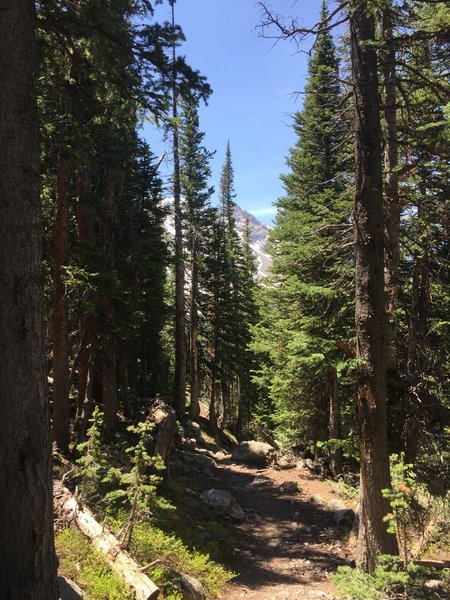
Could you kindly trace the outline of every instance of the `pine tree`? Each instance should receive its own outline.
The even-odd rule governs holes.
[[[201,289],[203,282],[204,261],[210,235],[211,220],[209,200],[214,190],[208,184],[208,180],[211,175],[209,162],[213,155],[202,146],[204,135],[199,129],[198,106],[198,100],[193,97],[187,99],[182,106],[183,111],[180,141],[180,163],[181,191],[184,198],[187,228],[187,258],[190,274],[189,327],[190,331],[189,356],[190,404],[190,416],[194,421],[198,421],[200,410],[199,400],[200,390],[199,342]]]
[[[214,427],[219,416],[222,427],[229,423],[236,424],[239,410],[238,405],[243,402],[244,387],[248,389],[251,385],[243,386],[252,366],[252,353],[248,348],[250,340],[250,328],[256,317],[256,306],[254,300],[255,283],[253,277],[255,267],[243,245],[236,230],[234,211],[235,204],[234,173],[230,146],[228,142],[220,181],[218,219],[214,229],[213,258],[210,265],[211,278],[209,283],[213,298],[212,325],[212,349],[210,421]],[[241,405],[241,424],[244,419]]]
[[[336,347],[336,341],[349,340],[353,337],[352,308],[352,271],[351,210],[348,185],[351,162],[345,131],[348,127],[348,111],[339,82],[336,50],[330,33],[326,30],[318,35],[310,56],[303,110],[295,115],[294,128],[298,139],[287,160],[289,173],[281,177],[287,194],[278,201],[276,223],[270,237],[270,249],[273,259],[272,275],[263,293],[263,319],[256,329],[255,347],[268,357],[268,361],[258,377],[264,388],[269,384],[269,394],[277,408],[276,424],[279,434],[295,443],[309,443],[329,437],[339,437],[339,421],[338,394],[344,394],[335,384],[336,372],[342,369],[342,358]],[[325,20],[328,14],[324,4],[320,20]],[[332,418],[327,422],[327,404]]]

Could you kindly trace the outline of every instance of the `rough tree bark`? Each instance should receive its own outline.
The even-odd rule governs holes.
[[[385,233],[386,237],[385,256],[385,282],[387,325],[386,334],[387,356],[387,371],[394,373],[397,369],[397,336],[393,316],[398,304],[399,279],[398,275],[400,260],[400,214],[398,164],[398,143],[396,98],[397,94],[396,57],[393,36],[393,13],[391,8],[386,6],[383,11],[382,18],[383,63],[384,113],[384,156],[385,178],[384,186],[385,200]]]
[[[100,369],[101,393],[104,415],[105,432],[107,436],[111,436],[116,426],[117,408],[117,363],[116,342],[114,330],[115,326],[115,312],[113,303],[107,291],[102,297],[100,303],[100,310],[103,321],[107,326],[102,352]],[[114,224],[114,191],[111,176],[109,176],[105,194],[107,214],[103,217],[102,228],[102,236],[104,248],[104,268],[107,273],[113,271],[115,255]]]
[[[0,593],[3,600],[55,600],[57,596],[56,585],[56,566],[53,537],[51,466],[51,438],[47,397],[42,305],[42,282],[40,211],[38,184],[38,123],[35,91],[34,28],[35,19],[33,3],[29,0],[0,1],[0,309],[0,454],[2,461],[0,472],[0,526],[2,549],[0,564]]]
[[[69,214],[69,202],[70,156],[67,150],[61,149],[59,156],[59,162],[57,172],[55,218],[53,232],[53,313],[52,317],[53,365],[52,369],[53,377],[52,410],[53,432],[53,438],[57,446],[62,452],[67,453],[69,449],[70,435],[69,367],[67,331],[67,310],[64,268],[68,260]]]
[[[352,72],[355,100],[355,149],[356,169],[355,220],[356,288],[356,321],[357,355],[360,361],[357,371],[357,396],[360,437],[361,481],[361,519],[358,544],[359,563],[364,570],[373,573],[380,554],[398,554],[395,536],[388,533],[383,518],[389,511],[389,504],[382,494],[382,490],[390,487],[389,457],[387,445],[386,386],[386,329],[384,279],[384,231],[381,156],[381,130],[378,94],[377,57],[374,45],[375,37],[375,21],[367,2],[363,0],[354,3],[350,15],[351,53]]]
[[[193,232],[192,253],[191,290],[190,325],[190,416],[193,421],[198,421],[200,415],[199,394],[198,352],[198,311],[199,289],[198,241],[198,235],[196,231]]]
[[[328,374],[329,407],[329,435],[330,439],[341,439],[340,403],[338,393],[338,379],[336,369],[332,368]],[[339,448],[332,453],[332,470],[334,475],[339,475],[342,471],[342,450]]]

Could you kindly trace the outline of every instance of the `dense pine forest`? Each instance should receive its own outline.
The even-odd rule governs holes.
[[[0,3],[0,335],[2,366],[0,370],[0,529],[4,556],[0,562],[0,600],[7,600],[248,598],[440,599],[450,594],[450,181],[450,4],[437,0],[354,0],[317,3],[317,22],[305,23],[299,1],[283,16],[267,2],[256,3],[254,25],[259,35],[308,53],[307,78],[294,84],[303,89],[301,106],[290,120],[296,143],[286,151],[282,197],[273,198],[277,212],[263,251],[271,258],[268,276],[258,275],[250,219],[237,226],[240,197],[236,188],[232,138],[224,148],[207,148],[199,112],[213,93],[207,77],[183,56],[183,23],[178,23],[176,0],[18,0]],[[166,151],[152,145],[149,127],[164,138]],[[222,156],[222,172],[212,173],[213,154]],[[166,5],[170,20],[159,21],[159,5]]]

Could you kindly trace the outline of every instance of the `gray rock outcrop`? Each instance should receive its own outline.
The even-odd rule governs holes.
[[[206,504],[218,514],[229,518],[236,521],[241,521],[245,519],[245,515],[243,510],[236,500],[228,490],[211,489],[202,493],[200,497],[202,501]]]
[[[231,456],[234,461],[255,465],[266,466],[272,461],[276,451],[267,443],[255,441],[243,441],[233,450]]]

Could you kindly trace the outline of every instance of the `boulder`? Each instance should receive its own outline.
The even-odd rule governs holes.
[[[206,594],[203,586],[200,581],[193,577],[189,575],[183,573],[177,572],[177,578],[176,587],[182,593],[183,600],[206,600]]]
[[[295,458],[286,454],[278,453],[275,459],[275,468],[282,470],[288,470],[296,468],[297,463]]]
[[[429,580],[425,582],[424,587],[429,590],[438,591],[442,590],[444,586],[444,582],[440,580],[438,580],[432,579],[434,580]]]
[[[276,451],[268,443],[253,441],[243,441],[233,450],[231,456],[234,461],[257,465],[266,466],[270,463]]]
[[[352,528],[355,516],[354,510],[345,508],[343,509],[339,509],[334,512],[334,519],[338,525],[345,526],[349,528]]]
[[[323,506],[325,505],[325,501],[321,495],[317,494],[314,495],[310,497],[310,502],[311,502],[319,506]]]
[[[344,510],[347,508],[345,504],[342,500],[338,499],[332,499],[327,502],[327,508],[330,510],[335,511]]]
[[[202,454],[195,453],[187,451],[181,451],[180,454],[184,461],[188,464],[201,469],[214,469],[217,465],[214,459],[209,456]]]
[[[236,500],[228,490],[211,489],[202,493],[200,497],[202,501],[215,511],[217,514],[228,517],[233,520],[237,521],[241,521],[245,519],[245,515],[244,512]]]
[[[83,600],[84,596],[82,590],[78,587],[76,583],[60,575],[57,579],[58,588],[59,592],[59,600]]]

